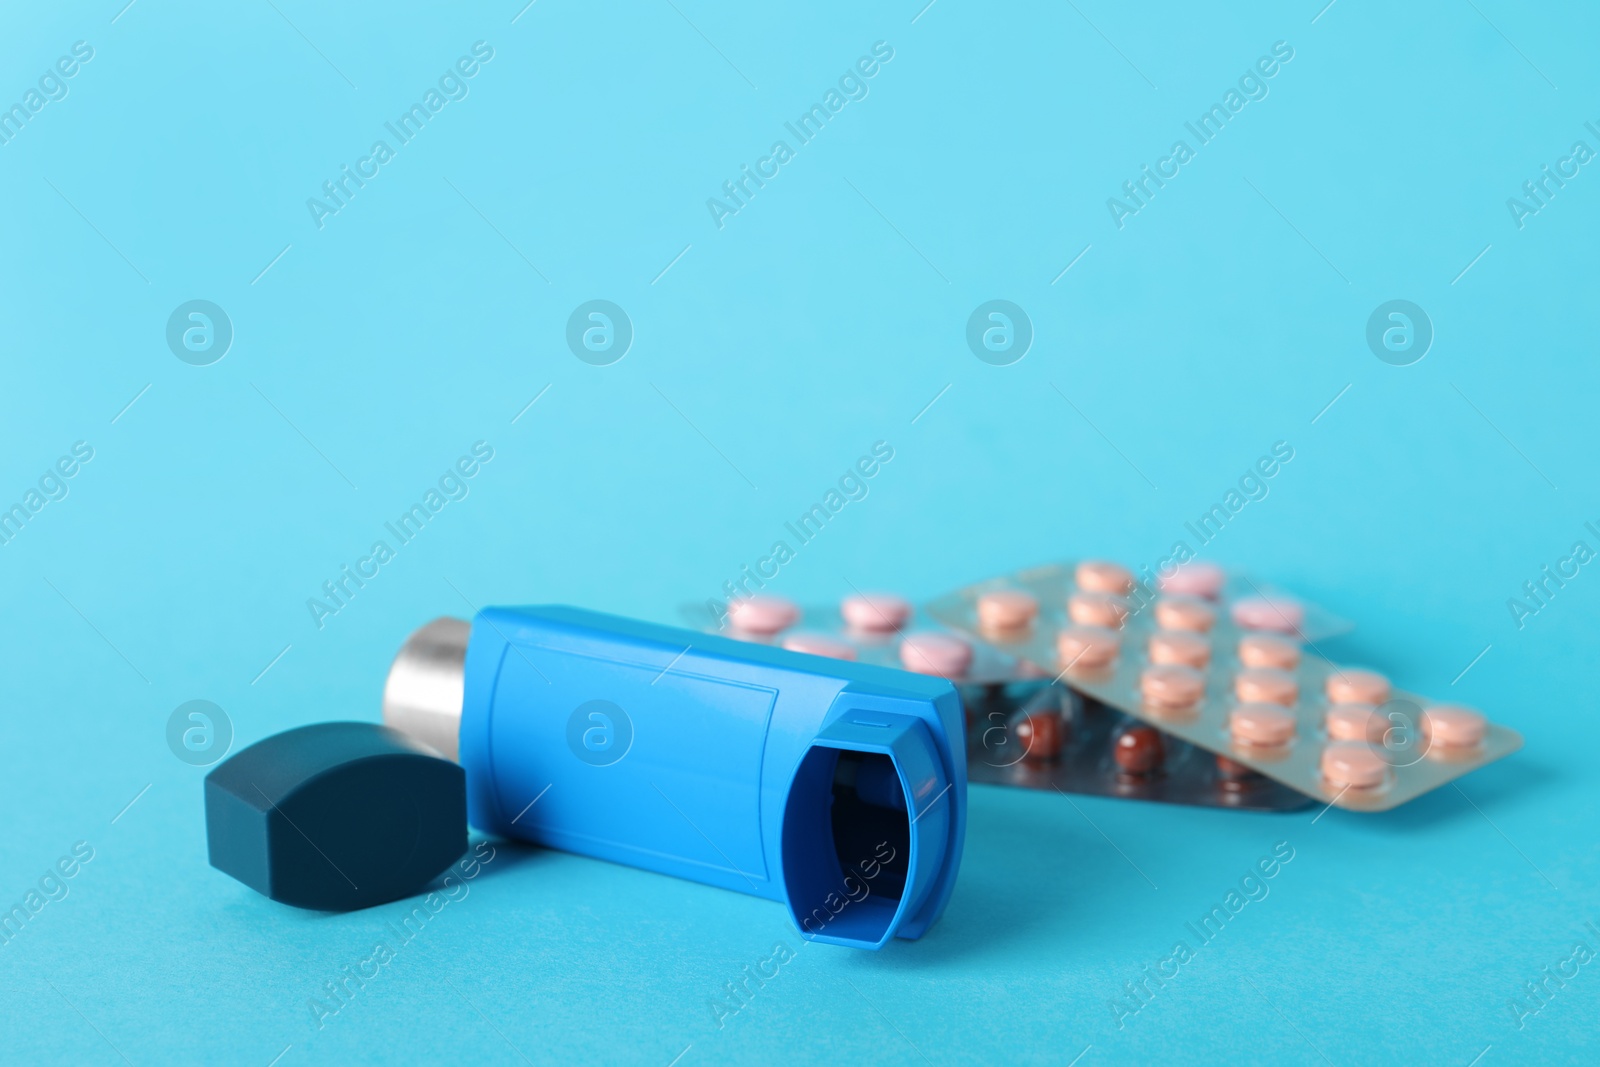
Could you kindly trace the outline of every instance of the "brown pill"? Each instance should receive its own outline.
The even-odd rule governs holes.
[[[1064,740],[1060,715],[1044,712],[1039,712],[1022,718],[1015,727],[1015,738],[1023,746],[1024,758],[1031,760],[1048,760],[1058,757]]]
[[[1115,631],[1101,627],[1089,626],[1070,626],[1062,629],[1057,636],[1057,651],[1062,669],[1075,668],[1091,669],[1103,667],[1111,663],[1120,652],[1121,638]]]
[[[1146,702],[1154,706],[1175,709],[1191,707],[1199,701],[1204,692],[1204,674],[1192,668],[1178,665],[1156,665],[1147,668],[1141,673],[1140,682],[1141,692]]]
[[[1073,622],[1082,625],[1098,626],[1110,629],[1121,629],[1128,613],[1128,606],[1124,599],[1115,595],[1099,593],[1077,593],[1068,598],[1068,613]]]
[[[1381,784],[1387,775],[1387,765],[1379,753],[1368,744],[1355,742],[1338,742],[1327,746],[1322,753],[1320,764],[1324,778],[1334,786],[1356,788],[1371,788]]]
[[[1384,720],[1376,714],[1376,709],[1371,705],[1359,703],[1338,703],[1330,706],[1325,713],[1324,724],[1330,739],[1337,741],[1361,741],[1380,742],[1385,729]]]
[[[1335,704],[1366,704],[1377,706],[1385,703],[1390,699],[1391,687],[1386,677],[1376,672],[1358,669],[1336,669],[1326,677],[1325,688],[1329,701]]]
[[[1026,629],[1031,625],[1038,613],[1038,601],[1028,593],[1012,590],[997,590],[981,595],[976,606],[980,627],[985,630],[1002,632]]]
[[[1115,563],[1097,560],[1089,560],[1081,563],[1076,567],[1075,576],[1078,587],[1087,592],[1126,595],[1132,591],[1134,586],[1134,576],[1129,570]]]
[[[1176,664],[1203,670],[1209,663],[1211,650],[1208,640],[1196,634],[1180,630],[1163,630],[1151,634],[1148,645],[1148,652],[1151,662],[1157,664]]]
[[[1487,722],[1482,714],[1472,709],[1458,706],[1436,705],[1425,710],[1422,718],[1423,728],[1431,743],[1443,746],[1464,748],[1479,745],[1486,734]]]
[[[1265,634],[1251,634],[1240,638],[1237,651],[1240,662],[1247,668],[1271,668],[1292,671],[1299,665],[1301,655],[1299,646],[1289,640]]]
[[[1198,596],[1166,596],[1155,603],[1155,615],[1158,625],[1167,629],[1191,631],[1205,633],[1210,631],[1216,620],[1216,611],[1213,606]]]
[[[1241,704],[1231,712],[1229,720],[1230,733],[1234,741],[1241,744],[1259,746],[1281,746],[1292,739],[1296,731],[1295,717],[1281,706],[1276,704]]]
[[[1294,677],[1285,671],[1268,668],[1253,668],[1240,671],[1235,678],[1235,691],[1240,702],[1250,704],[1267,703],[1291,706],[1296,702],[1298,695],[1298,686]]]
[[[1219,774],[1225,779],[1231,781],[1237,781],[1249,778],[1257,774],[1251,767],[1221,755],[1217,755],[1215,759]]]
[[[1113,758],[1120,769],[1128,774],[1143,775],[1151,773],[1160,766],[1164,758],[1164,745],[1160,732],[1146,725],[1126,729],[1117,736],[1113,745]]]

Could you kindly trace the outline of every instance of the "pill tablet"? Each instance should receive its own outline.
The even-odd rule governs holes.
[[[1038,613],[1038,602],[1034,597],[1024,592],[1012,590],[997,590],[981,595],[976,606],[980,628],[991,631],[1012,631],[1025,629],[1031,625]]]
[[[1270,668],[1291,671],[1297,667],[1301,658],[1299,646],[1286,639],[1265,634],[1249,634],[1240,639],[1237,650],[1239,660],[1246,668]]]
[[[1058,714],[1039,712],[1022,718],[1015,727],[1015,738],[1023,746],[1024,758],[1031,760],[1048,760],[1058,757],[1062,748],[1063,734],[1061,719]]]
[[[762,595],[756,595],[735,600],[728,606],[728,620],[734,628],[745,633],[766,636],[773,635],[794,624],[800,617],[799,608],[792,602],[781,597]]]
[[[1290,633],[1298,633],[1304,620],[1304,609],[1298,602],[1280,597],[1248,597],[1236,601],[1232,607],[1232,615],[1236,624],[1245,629]]]
[[[1057,637],[1057,650],[1060,665],[1065,669],[1071,667],[1090,669],[1104,667],[1116,658],[1120,650],[1121,637],[1113,630],[1094,626],[1072,626],[1061,629]]]
[[[1279,704],[1246,703],[1238,706],[1230,713],[1229,726],[1231,737],[1241,744],[1261,746],[1280,746],[1292,739],[1296,731],[1296,718]]]
[[[1140,682],[1141,693],[1148,704],[1159,707],[1174,709],[1189,708],[1199,701],[1204,692],[1204,675],[1193,668],[1177,665],[1156,665],[1147,668],[1141,673]]]
[[[1129,613],[1126,601],[1114,595],[1097,593],[1076,593],[1068,599],[1068,613],[1073,622],[1082,625],[1097,626],[1112,629],[1120,629]]]
[[[845,660],[857,660],[856,648],[847,643],[821,634],[795,633],[782,638],[782,647],[792,651]]]
[[[1423,728],[1431,743],[1448,747],[1471,747],[1481,743],[1487,731],[1487,721],[1481,713],[1466,707],[1447,705],[1436,705],[1425,710],[1422,718]]]
[[[1118,734],[1113,744],[1113,759],[1121,771],[1134,775],[1148,775],[1159,768],[1164,758],[1164,745],[1160,732],[1148,726],[1136,726],[1127,729]]]
[[[1148,655],[1153,664],[1177,664],[1203,670],[1209,663],[1211,650],[1209,642],[1199,635],[1181,630],[1163,630],[1151,634],[1148,644]]]
[[[1258,773],[1249,766],[1219,754],[1214,757],[1219,776],[1223,779],[1225,787],[1236,787],[1254,777],[1259,777]]]
[[[902,638],[899,648],[900,660],[905,667],[914,672],[951,678],[964,676],[970,667],[973,659],[973,648],[960,638],[942,633],[915,633]]]
[[[1128,569],[1109,561],[1089,560],[1081,563],[1076,567],[1075,576],[1078,587],[1085,592],[1104,593],[1124,596],[1133,591],[1135,577]]]
[[[1330,739],[1338,741],[1364,741],[1376,743],[1380,742],[1385,729],[1384,720],[1376,714],[1376,709],[1371,705],[1359,703],[1339,703],[1331,705],[1327,710],[1324,719],[1324,724]]]
[[[1390,682],[1382,675],[1373,671],[1357,669],[1336,669],[1326,678],[1325,689],[1329,701],[1334,704],[1353,703],[1357,704],[1382,705],[1388,701],[1391,693]]]
[[[1298,685],[1293,675],[1281,670],[1269,668],[1254,668],[1241,671],[1235,676],[1235,692],[1241,703],[1269,703],[1292,707],[1298,697]]]
[[[1381,784],[1385,779],[1388,766],[1379,753],[1369,744],[1354,742],[1337,742],[1327,746],[1321,756],[1320,765],[1323,776],[1329,783],[1337,787],[1371,788]]]
[[[1216,620],[1216,610],[1207,602],[1197,597],[1176,595],[1162,598],[1155,603],[1155,615],[1158,625],[1166,629],[1195,631],[1202,633],[1209,632]]]
[[[1207,562],[1192,561],[1181,565],[1173,573],[1158,577],[1158,586],[1162,592],[1198,596],[1215,600],[1220,596],[1225,580],[1225,574],[1221,567]]]
[[[885,633],[901,629],[912,616],[912,604],[903,598],[890,594],[869,593],[849,596],[842,601],[840,609],[842,617],[850,627],[868,632]]]

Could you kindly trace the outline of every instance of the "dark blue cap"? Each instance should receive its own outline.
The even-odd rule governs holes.
[[[233,755],[214,769],[204,781],[210,864],[272,899],[303,908],[342,911],[380,904],[418,893],[468,849],[465,776],[463,768],[393,729],[373,723],[337,722],[305,726],[271,736]]]

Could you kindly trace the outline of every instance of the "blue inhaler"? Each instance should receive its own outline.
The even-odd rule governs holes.
[[[394,661],[384,693],[384,723],[459,761],[465,772],[469,822],[479,830],[781,901],[805,937],[865,949],[922,935],[941,913],[954,885],[966,828],[966,774],[962,711],[956,689],[941,679],[722,638],[568,607],[487,608],[472,623],[440,618],[414,633]]]

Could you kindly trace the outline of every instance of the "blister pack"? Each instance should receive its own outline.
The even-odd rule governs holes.
[[[1042,670],[1031,662],[989,644],[974,641],[920,613],[908,599],[885,593],[856,593],[833,605],[802,606],[778,596],[754,595],[732,601],[722,626],[702,606],[685,606],[681,617],[700,630],[732,638],[779,646],[794,651],[897,668],[945,678],[960,685],[996,685],[1045,677]]]
[[[1301,810],[1314,803],[1313,799],[1242,765],[1155,728],[1065,686],[1046,682],[972,688],[962,693],[967,713],[968,782],[1188,805],[1271,812]]]
[[[938,598],[926,607],[932,618],[1058,677],[1076,691],[1325,803],[1359,811],[1385,811],[1522,747],[1522,736],[1472,710],[1396,690],[1377,672],[1335,664],[1301,647],[1316,640],[1313,611],[1270,596],[1227,601],[1225,583],[1189,574],[1168,583],[1143,610],[1130,610],[1133,574],[1114,562],[1088,561],[1027,571],[979,582]]]

